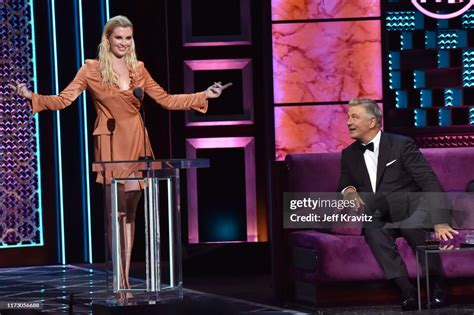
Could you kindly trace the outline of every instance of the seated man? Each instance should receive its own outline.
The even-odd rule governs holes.
[[[339,189],[343,194],[345,199],[356,199],[358,205],[364,205],[368,214],[373,216],[373,224],[364,228],[364,237],[385,275],[387,279],[392,279],[401,291],[402,297],[401,310],[412,310],[417,308],[416,290],[409,280],[407,269],[395,243],[396,237],[403,236],[412,249],[416,251],[416,246],[425,244],[427,234],[426,223],[417,224],[410,219],[419,217],[420,199],[408,194],[414,192],[444,192],[435,174],[416,146],[413,140],[407,137],[381,132],[382,115],[375,101],[365,99],[354,99],[349,102],[348,117],[349,136],[356,141],[342,151],[341,166],[341,176],[339,182]],[[447,208],[428,209],[430,221],[437,238],[445,240],[452,239],[457,232],[451,228]],[[446,304],[446,295],[443,289],[443,269],[438,255],[430,263],[430,275],[434,275],[434,289],[430,303],[431,308],[441,307]],[[409,222],[409,228],[400,223]],[[396,195],[405,197],[402,201]]]

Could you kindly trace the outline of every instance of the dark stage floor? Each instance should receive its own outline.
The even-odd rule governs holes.
[[[436,311],[408,312],[402,313],[397,305],[335,307],[313,308],[295,307],[291,309],[282,309],[273,298],[268,275],[253,276],[249,275],[237,277],[210,276],[188,278],[185,286],[183,303],[201,310],[200,314],[220,314],[224,315],[241,313],[258,314],[338,314],[351,315],[374,314],[445,314],[449,315],[466,314],[474,314],[474,304],[466,305],[456,305]],[[42,311],[52,314],[57,313],[92,314],[92,303],[96,303],[105,298],[105,274],[97,269],[68,265],[66,266],[49,266],[0,269],[0,315],[9,314],[4,310],[5,302],[42,302]]]
[[[67,265],[65,266],[54,266],[11,268],[0,269],[0,307],[5,308],[6,304],[11,302],[30,303],[40,302],[42,311],[50,313],[67,313],[71,311],[75,314],[92,314],[92,304],[105,299],[105,276],[103,272],[88,268]],[[206,305],[212,304],[220,309],[242,313],[264,313],[269,314],[294,313],[294,311],[257,303],[184,288],[184,302],[189,305],[194,304],[199,308],[205,309]],[[8,313],[4,309],[0,309],[0,314]],[[71,296],[73,301],[71,304]]]

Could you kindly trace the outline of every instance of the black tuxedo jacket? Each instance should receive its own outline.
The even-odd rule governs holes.
[[[368,172],[359,142],[355,142],[342,151],[341,162],[341,175],[339,183],[339,191],[348,186],[354,186],[357,190],[366,204],[367,213],[376,214],[385,222],[399,222],[404,220],[420,209],[429,213],[430,224],[450,223],[447,204],[444,198],[443,189],[436,175],[425,159],[412,139],[407,137],[382,132],[380,142],[377,169],[376,192],[373,193]],[[435,194],[421,194],[423,193],[437,193]]]

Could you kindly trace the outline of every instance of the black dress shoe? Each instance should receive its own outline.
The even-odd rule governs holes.
[[[402,296],[401,306],[401,310],[404,311],[408,311],[417,310],[418,308],[418,302],[417,297],[415,293],[412,293],[405,296]]]
[[[431,296],[430,297],[429,305],[431,309],[441,308],[444,307],[448,306],[447,295],[445,290],[440,288],[435,288]]]

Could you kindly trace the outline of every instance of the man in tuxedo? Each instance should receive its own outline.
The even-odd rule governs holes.
[[[416,290],[409,280],[406,267],[395,243],[396,237],[403,236],[412,249],[416,251],[416,246],[424,245],[427,238],[427,221],[431,221],[429,227],[434,228],[436,237],[443,240],[452,239],[457,232],[450,227],[449,212],[442,202],[443,189],[435,174],[418,149],[413,140],[407,137],[381,132],[382,114],[376,102],[368,99],[354,99],[349,102],[348,117],[347,121],[350,137],[356,141],[342,151],[341,166],[341,175],[338,187],[346,199],[355,199],[358,206],[365,206],[365,212],[373,217],[373,224],[364,227],[364,237],[386,277],[394,282],[401,291],[402,299],[401,306],[403,310],[417,309]],[[443,273],[440,259],[437,255],[430,262],[430,275],[434,276],[434,289],[430,303],[433,308],[445,306],[446,297],[443,287]],[[421,195],[415,192],[434,192],[439,194],[426,194],[436,199],[424,204]]]

